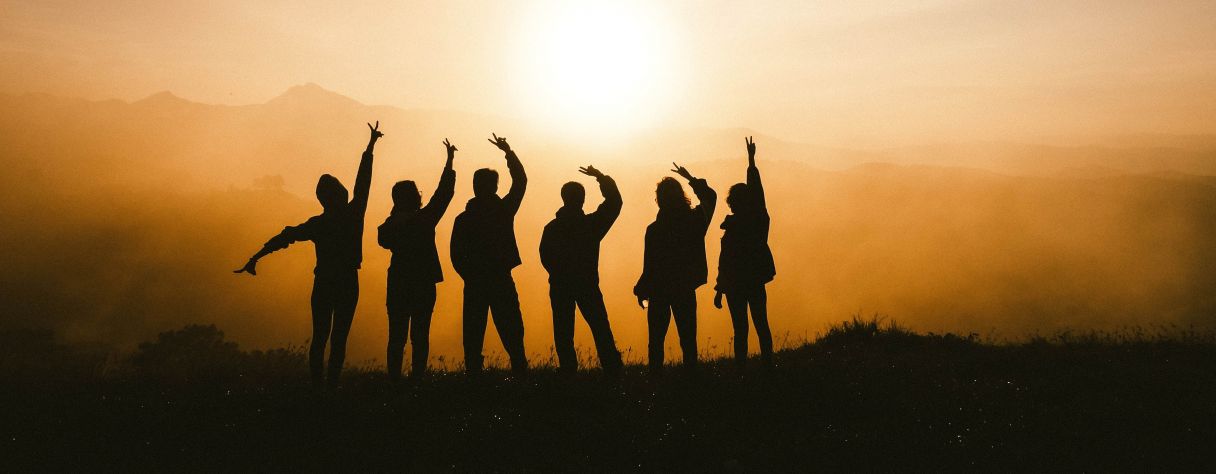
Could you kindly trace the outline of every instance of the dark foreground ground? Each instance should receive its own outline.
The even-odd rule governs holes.
[[[841,325],[813,343],[778,353],[776,368],[737,375],[729,362],[711,362],[696,374],[674,370],[654,380],[634,366],[617,382],[606,381],[594,370],[565,381],[549,370],[538,370],[525,381],[511,380],[499,371],[474,382],[459,375],[438,375],[414,384],[390,385],[378,374],[353,372],[340,391],[315,392],[306,385],[301,351],[241,352],[213,328],[193,327],[167,334],[129,357],[98,360],[87,351],[61,347],[35,333],[7,337],[0,397],[0,471],[52,470],[159,471],[368,471],[883,471],[1216,471],[1216,343],[1210,335],[1174,330],[1152,335],[1130,332],[1113,335],[1059,336],[1013,344],[989,344],[970,338],[913,334],[866,321]],[[35,348],[47,355],[29,358]]]

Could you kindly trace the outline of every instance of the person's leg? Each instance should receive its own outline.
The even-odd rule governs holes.
[[[761,359],[765,365],[770,365],[772,362],[773,342],[767,316],[767,296],[765,287],[761,286],[752,296],[749,301],[752,316],[758,337],[761,355]],[[746,327],[746,320],[744,324]]]
[[[661,372],[664,364],[664,344],[671,317],[671,308],[667,299],[655,298],[650,298],[647,312],[648,328],[648,365],[651,372]]]
[[[489,298],[486,294],[486,286],[483,282],[466,280],[464,288],[464,298],[462,314],[463,326],[463,339],[466,373],[473,374],[479,373],[482,369],[483,363],[482,351],[487,322],[487,314],[489,307]]]
[[[349,334],[358,300],[359,290],[358,273],[355,269],[344,275],[338,282],[339,286],[335,301],[327,381],[330,386],[337,386],[344,365],[347,339]]]
[[[315,275],[311,299],[312,321],[313,328],[309,354],[309,364],[310,374],[314,385],[319,385],[323,382],[324,374],[324,352],[330,335],[333,313],[333,288],[332,281],[319,275]]]
[[[740,367],[745,365],[748,355],[748,347],[749,325],[747,313],[748,301],[747,293],[743,292],[733,292],[725,294],[734,331],[734,342],[733,342],[736,364]]]
[[[415,303],[411,305],[413,312],[411,320],[412,365],[411,376],[415,377],[424,375],[427,369],[429,354],[429,327],[436,299],[436,289],[435,284],[419,284],[414,290],[412,296]]]
[[[616,373],[621,367],[621,356],[615,344],[602,294],[597,286],[580,290],[577,304],[592,333],[600,363],[604,371],[610,373]]]
[[[495,279],[494,288],[491,293],[494,297],[491,301],[491,313],[502,344],[510,359],[512,372],[525,373],[528,368],[523,340],[524,330],[518,297],[514,282],[510,274]]]
[[[390,378],[395,379],[400,378],[405,346],[409,331],[411,319],[406,306],[409,302],[409,297],[401,281],[391,278],[388,280],[386,305],[388,314],[388,340],[386,358],[387,372]]]
[[[574,319],[575,303],[574,296],[570,290],[557,285],[550,285],[550,295],[554,336],[554,346],[559,362],[559,372],[577,372],[578,363],[574,345]]]
[[[697,306],[695,290],[678,293],[672,300],[672,309],[683,354],[683,365],[687,368],[695,367],[698,363],[696,316]]]

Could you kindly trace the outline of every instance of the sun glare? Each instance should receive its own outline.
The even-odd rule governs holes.
[[[532,21],[527,45],[522,50],[528,70],[518,76],[522,99],[528,113],[556,125],[572,130],[623,131],[651,125],[663,112],[670,92],[669,84],[673,73],[670,57],[669,31],[659,27],[657,15],[641,4],[605,3],[587,4],[576,3],[553,5],[536,12]]]

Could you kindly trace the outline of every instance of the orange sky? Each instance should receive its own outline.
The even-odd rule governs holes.
[[[14,313],[29,321],[66,320],[56,330],[130,344],[189,322],[216,322],[240,343],[260,348],[305,340],[312,252],[299,247],[267,259],[258,278],[233,277],[230,271],[276,231],[320,211],[310,193],[316,176],[333,172],[349,184],[369,120],[382,120],[388,137],[381,143],[367,225],[370,230],[387,216],[391,182],[416,178],[428,196],[438,175],[442,137],[459,145],[457,197],[438,231],[443,265],[450,221],[467,200],[472,169],[501,166],[501,155],[483,140],[491,131],[509,136],[528,166],[531,185],[516,225],[525,262],[518,271],[530,349],[543,354],[551,339],[544,273],[536,260],[537,233],[558,205],[557,189],[589,161],[618,177],[626,202],[621,220],[605,242],[604,287],[620,346],[642,348],[646,329],[629,290],[638,275],[641,232],[654,214],[653,185],[675,159],[694,168],[722,192],[743,177],[743,134],[757,135],[774,220],[772,242],[780,273],[770,290],[773,327],[794,341],[858,311],[888,314],[920,331],[996,330],[1014,336],[1041,329],[1110,327],[1155,322],[1211,325],[1214,203],[1212,139],[1216,134],[1216,2],[902,2],[577,2],[374,2],[352,7],[325,2],[0,0],[0,170],[0,183],[17,197],[0,202],[0,257],[16,262],[0,279],[8,294],[24,296]],[[351,361],[377,358],[384,341],[383,277],[388,258],[369,231],[365,240],[364,292],[352,337]],[[704,347],[729,339],[729,318],[708,306],[712,293],[702,288]],[[459,320],[437,315],[432,331],[435,356],[459,352]],[[203,106],[162,94],[138,103],[89,103],[23,94],[135,101],[167,89],[190,101],[251,107]],[[449,270],[436,314],[453,315],[460,284]],[[716,267],[723,203],[707,238],[711,270]],[[1206,134],[1126,140],[1125,134]]]
[[[1124,133],[1213,133],[1216,127],[1216,51],[1216,3],[1201,1],[960,2],[956,1],[860,2],[614,2],[610,3],[508,2],[324,2],[3,0],[0,12],[0,93],[45,92],[65,96],[134,100],[164,89],[199,102],[230,104],[260,103],[295,84],[315,82],[368,103],[488,113],[592,129],[663,125],[728,127],[746,126],[792,140],[843,146],[877,146],[975,139],[1076,141],[1095,136]],[[609,104],[611,111],[554,112],[571,102],[547,94],[565,87],[558,76],[579,80],[598,71],[568,71],[588,67],[619,73],[578,103]],[[576,60],[543,49],[547,43],[587,52],[604,62]],[[618,90],[626,80],[649,88],[644,94]],[[590,36],[568,39],[563,22]],[[578,17],[602,20],[602,26],[577,24]]]

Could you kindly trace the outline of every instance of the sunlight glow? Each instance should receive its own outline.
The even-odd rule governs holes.
[[[659,16],[644,4],[618,3],[578,3],[550,5],[536,11],[531,19],[526,43],[523,48],[525,73],[517,75],[517,88],[528,112],[552,126],[559,126],[570,130],[625,131],[653,124],[664,111],[671,88],[670,31],[659,27]]]

